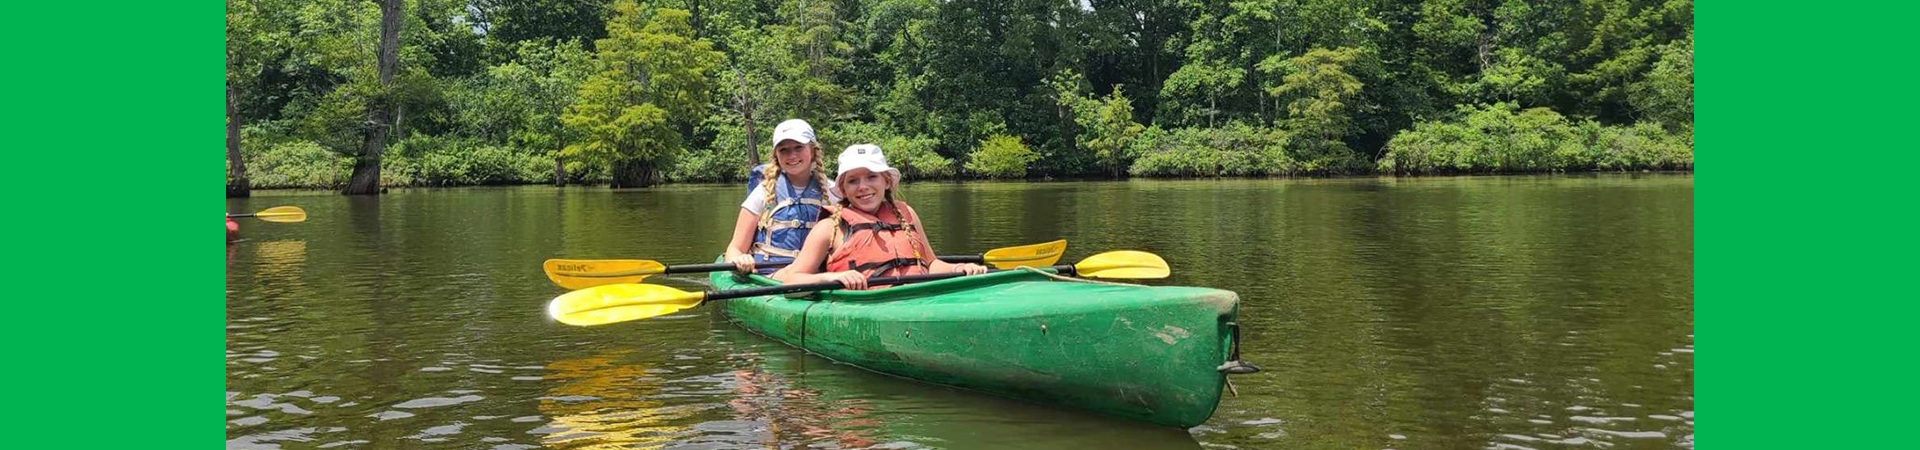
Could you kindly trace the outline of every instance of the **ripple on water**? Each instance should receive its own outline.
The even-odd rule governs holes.
[[[433,397],[411,400],[392,406],[398,408],[410,409],[440,407],[480,401],[486,399],[478,395],[461,395],[463,396],[450,398],[438,397]]]
[[[227,441],[227,449],[276,449],[280,448],[279,442],[311,442],[315,439],[311,435],[321,433],[332,433],[345,431],[345,428],[335,427],[320,428],[316,427],[302,428],[270,431],[237,437]],[[321,448],[330,448],[322,444]],[[368,441],[359,441],[363,443]]]
[[[261,410],[273,410],[288,414],[305,415],[310,415],[314,413],[290,402],[275,402],[281,395],[288,395],[295,398],[303,398],[299,396],[292,396],[288,394],[258,394],[248,399],[235,401],[230,393],[228,405],[237,406]],[[234,415],[235,410],[229,410],[229,415]],[[305,391],[296,391],[297,394]]]
[[[1665,438],[1666,434],[1659,431],[1619,431],[1594,428],[1587,428],[1586,431],[1624,438],[1644,439]]]
[[[1595,424],[1607,424],[1615,422],[1628,422],[1637,420],[1633,417],[1604,417],[1582,416],[1570,416],[1568,420],[1579,422]]]
[[[408,438],[432,442],[445,441],[445,436],[458,435],[467,424],[463,422],[456,422],[452,424],[430,427]]]
[[[382,411],[382,412],[371,414],[367,416],[383,421],[413,417],[415,416],[415,414],[398,411]]]

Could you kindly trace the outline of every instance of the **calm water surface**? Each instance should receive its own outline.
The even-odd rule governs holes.
[[[1162,283],[1225,288],[1241,294],[1245,357],[1267,370],[1232,379],[1239,395],[1226,397],[1210,422],[1188,430],[1159,428],[917,383],[833,363],[739,329],[709,307],[640,322],[588,328],[562,326],[543,317],[544,302],[560,292],[538,270],[545,258],[645,258],[670,262],[710,262],[725,240],[745,188],[738,186],[679,186],[642,190],[542,187],[400,190],[379,198],[347,198],[323,192],[263,192],[228,204],[233,212],[296,204],[313,216],[304,224],[243,223],[243,239],[228,248],[227,397],[229,448],[667,448],[680,449],[789,448],[1691,448],[1693,444],[1693,179],[1684,175],[1645,176],[911,184],[902,191],[928,221],[935,249],[951,254],[1063,238],[1071,240],[1067,262],[1109,249],[1142,249],[1165,256],[1175,273]],[[701,288],[705,277],[679,275],[655,279],[682,289]]]

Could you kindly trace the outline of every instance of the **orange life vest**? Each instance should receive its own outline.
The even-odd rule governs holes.
[[[832,272],[852,270],[861,272],[869,277],[926,274],[931,263],[930,255],[922,255],[912,221],[904,220],[894,203],[882,204],[878,216],[850,207],[840,207],[838,213],[838,238],[826,259],[826,270]],[[911,208],[901,204],[909,217],[913,216]]]

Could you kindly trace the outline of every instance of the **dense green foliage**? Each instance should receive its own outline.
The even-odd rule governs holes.
[[[968,171],[990,178],[1017,178],[1025,176],[1028,171],[1028,165],[1039,159],[1039,155],[1033,151],[1017,137],[1006,135],[994,135],[982,141],[975,151],[970,155],[965,166]]]
[[[563,149],[560,155],[612,167],[614,187],[643,187],[651,185],[661,167],[667,166],[684,150],[683,133],[707,106],[713,89],[712,73],[723,55],[711,49],[711,42],[694,38],[687,11],[669,9],[645,10],[631,0],[620,0],[615,3],[613,17],[607,24],[610,37],[596,41],[598,72],[589,77],[579,92],[579,98],[561,118],[567,132],[581,137]]]
[[[1033,0],[408,0],[403,2],[398,65],[389,84],[376,77],[381,8],[372,0],[229,0],[228,83],[240,144],[227,158],[248,171],[229,178],[259,187],[338,187],[371,132],[388,132],[381,180],[390,186],[513,183],[601,183],[638,187],[663,181],[738,182],[750,164],[766,159],[772,124],[796,116],[814,123],[829,158],[848,144],[881,144],[910,179],[961,177],[1277,176],[1364,173],[1468,173],[1587,170],[1689,169],[1692,158],[1693,21],[1691,0],[1245,0],[1094,0],[1086,3]],[[370,108],[392,107],[390,125],[370,125]]]
[[[1252,176],[1291,175],[1300,173],[1300,164],[1286,152],[1290,140],[1284,131],[1272,128],[1256,127],[1244,124],[1232,124],[1221,128],[1187,128],[1165,131],[1156,127],[1147,129],[1128,150],[1137,156],[1129,171],[1134,175],[1188,177],[1211,176]]]
[[[1464,120],[1425,122],[1389,141],[1387,155],[1378,162],[1379,171],[1395,173],[1488,173],[1569,170],[1691,169],[1692,164],[1691,137],[1668,133],[1658,125],[1644,122],[1629,126],[1603,126],[1592,120],[1571,121],[1550,109],[1538,108],[1515,112],[1513,104],[1502,103],[1491,106],[1463,108]]]

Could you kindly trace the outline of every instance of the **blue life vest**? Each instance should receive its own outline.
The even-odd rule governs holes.
[[[779,174],[775,180],[775,204],[761,215],[761,220],[755,231],[749,252],[758,264],[790,262],[798,253],[815,222],[824,217],[828,202],[825,192],[818,179],[798,191],[790,184],[784,174]],[[772,273],[775,269],[761,269],[761,273]],[[761,189],[756,183],[749,189]],[[759,173],[761,168],[757,168],[752,172]]]
[[[748,170],[747,185],[747,194],[751,194],[754,189],[760,188],[760,184],[764,177],[764,169],[768,164],[763,164],[753,167]]]

